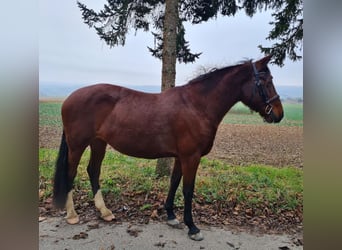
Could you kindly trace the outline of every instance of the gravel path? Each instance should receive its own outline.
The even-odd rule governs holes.
[[[69,225],[60,217],[51,217],[39,223],[39,249],[55,250],[66,249],[64,250],[79,249],[104,250],[121,249],[139,250],[150,249],[177,249],[181,250],[198,249],[209,249],[218,250],[223,249],[228,250],[232,249],[247,250],[251,249],[256,250],[260,249],[265,250],[292,249],[290,250],[303,249],[302,242],[302,237],[285,235],[257,235],[244,232],[230,231],[222,228],[206,227],[200,225],[205,240],[199,242],[193,241],[188,238],[186,229],[174,229],[162,223],[150,223],[147,225],[134,225],[127,223],[119,224],[100,222],[95,221],[76,225]]]

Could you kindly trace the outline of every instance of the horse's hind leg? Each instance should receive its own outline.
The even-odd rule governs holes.
[[[94,200],[96,208],[100,211],[101,215],[101,218],[105,220],[106,221],[110,221],[114,219],[114,215],[112,213],[105,205],[100,188],[99,182],[99,178],[101,169],[101,164],[105,154],[106,147],[107,143],[99,139],[95,139],[90,145],[91,151],[91,155],[89,165],[88,164],[87,170],[90,180],[94,196]]]
[[[67,199],[65,207],[66,207],[67,214],[65,218],[69,224],[75,224],[79,222],[79,217],[76,212],[74,206],[73,197],[73,190],[72,188],[74,179],[77,173],[77,168],[82,155],[85,149],[85,147],[83,147],[76,150],[69,149],[68,158],[69,165],[68,170],[68,192]]]

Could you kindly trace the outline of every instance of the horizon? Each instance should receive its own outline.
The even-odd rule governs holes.
[[[88,83],[77,83],[57,82],[53,82],[39,81],[39,98],[62,98],[66,97],[79,88],[95,84],[97,83],[86,84]],[[303,99],[303,86],[297,85],[276,85],[276,89],[281,98],[290,99],[299,99],[297,98]],[[140,85],[134,84],[124,84],[126,85],[114,84],[139,91],[150,93],[160,93],[161,85],[151,84]],[[175,86],[181,86],[185,84],[180,85]]]

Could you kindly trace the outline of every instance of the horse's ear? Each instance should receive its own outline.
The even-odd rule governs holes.
[[[266,67],[270,60],[271,60],[272,56],[273,55],[268,55],[263,58],[257,61],[256,64],[258,67],[258,68],[262,68]]]

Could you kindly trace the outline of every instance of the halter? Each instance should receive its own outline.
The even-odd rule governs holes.
[[[255,63],[252,63],[255,79],[255,86],[252,97],[252,99],[255,93],[255,89],[257,88],[260,96],[261,96],[263,100],[266,105],[265,110],[266,114],[271,114],[273,108],[274,107],[270,104],[274,101],[278,99],[279,99],[279,95],[277,95],[277,94],[270,98],[268,96],[267,91],[266,93],[264,86],[261,84],[260,75],[261,74],[266,72],[258,72],[256,68]]]

